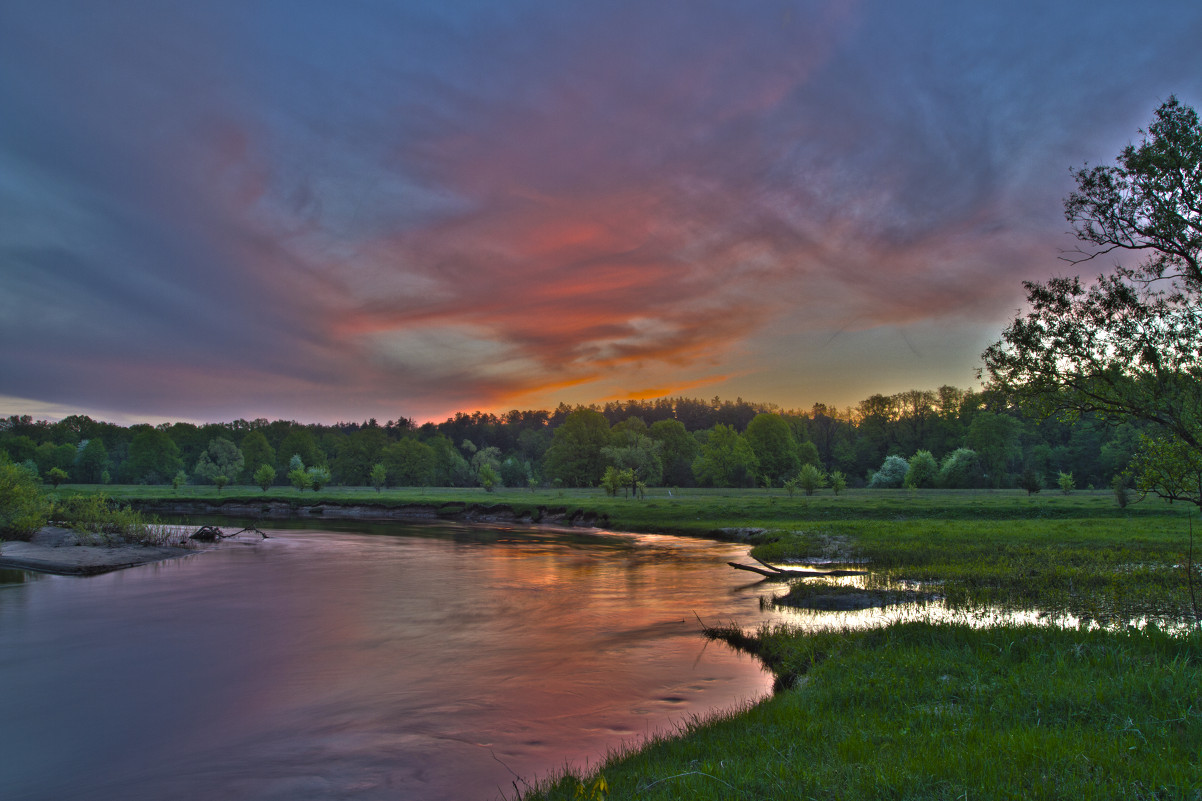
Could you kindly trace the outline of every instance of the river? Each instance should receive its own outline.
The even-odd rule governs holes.
[[[610,750],[677,727],[691,718],[758,700],[770,691],[771,679],[753,659],[701,638],[699,621],[754,626],[773,615],[760,610],[757,580],[724,564],[745,555],[747,547],[695,539],[591,531],[410,523],[267,530],[270,540],[240,538],[205,553],[89,578],[66,578],[0,570],[0,787],[5,800],[160,799],[490,799],[515,796],[515,787],[568,765],[593,765]]]

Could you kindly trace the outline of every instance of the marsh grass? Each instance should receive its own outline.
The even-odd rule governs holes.
[[[1202,702],[1202,634],[1170,635],[1153,629],[1115,631],[1019,626],[985,628],[914,623],[867,631],[835,631],[801,637],[787,630],[763,631],[739,645],[754,650],[792,685],[763,702],[710,720],[694,720],[634,751],[613,754],[600,766],[613,798],[666,799],[1066,799],[1189,799],[1202,797]],[[540,785],[527,799],[571,798],[567,791],[579,777],[567,775]]]

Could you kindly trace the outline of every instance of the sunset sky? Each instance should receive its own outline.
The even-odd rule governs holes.
[[[0,413],[52,418],[77,412],[116,422],[282,418],[311,422],[408,417],[439,420],[457,411],[522,409],[668,395],[741,397],[791,408],[852,405],[872,393],[973,384],[980,353],[1021,306],[1021,280],[1079,271],[1057,258],[1076,244],[1061,213],[1073,166],[1111,162],[1170,94],[1202,107],[1202,2],[705,2],[701,0],[429,2],[108,2],[0,3]]]

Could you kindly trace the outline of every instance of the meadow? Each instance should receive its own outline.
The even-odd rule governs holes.
[[[1027,493],[1020,491],[857,490],[790,496],[783,490],[655,490],[644,499],[606,496],[601,490],[499,490],[329,488],[320,492],[200,487],[106,487],[111,497],[137,505],[183,498],[430,506],[450,516],[471,509],[537,514],[551,510],[594,512],[607,528],[748,540],[754,557],[776,565],[805,564],[865,571],[854,592],[926,598],[965,612],[961,622],[906,622],[870,629],[748,631],[711,621],[703,634],[757,655],[776,676],[778,692],[754,706],[686,724],[630,751],[612,754],[589,775],[567,774],[513,789],[525,799],[595,798],[818,799],[1202,798],[1202,642],[1195,599],[1202,586],[1191,549],[1192,507],[1145,498],[1120,508],[1111,492]],[[831,585],[798,579],[765,583],[766,593],[802,605]],[[972,615],[998,609],[1035,612],[1037,621],[980,625]],[[60,486],[59,496],[86,489]]]

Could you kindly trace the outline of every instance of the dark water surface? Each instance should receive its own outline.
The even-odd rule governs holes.
[[[0,799],[487,799],[513,795],[514,774],[530,779],[565,765],[595,763],[607,749],[674,727],[689,718],[765,696],[772,682],[755,661],[700,638],[698,619],[752,626],[762,619],[755,584],[724,564],[745,554],[746,547],[670,537],[566,531],[395,524],[357,531],[268,530],[271,540],[225,543],[216,551],[90,578],[66,578],[7,571],[0,578]]]

